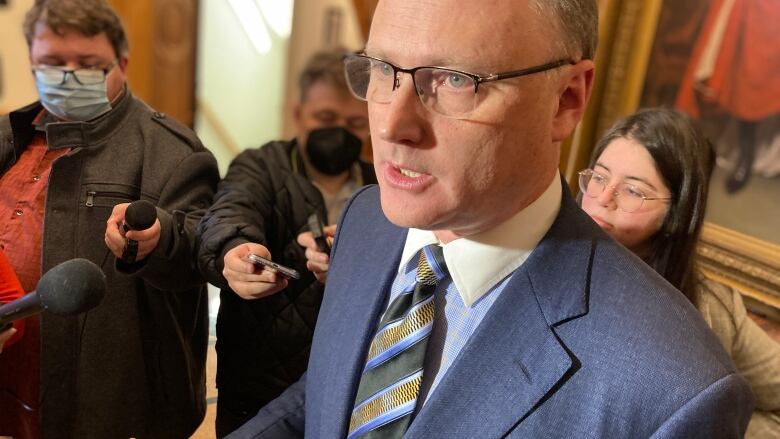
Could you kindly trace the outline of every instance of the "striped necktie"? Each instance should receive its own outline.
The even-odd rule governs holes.
[[[420,251],[415,284],[396,297],[388,307],[381,319],[375,336],[370,346],[351,417],[348,438],[400,438],[408,427],[412,417],[423,376],[423,365],[428,337],[433,326],[434,310],[434,292],[438,283],[448,274],[441,246],[429,245]]]

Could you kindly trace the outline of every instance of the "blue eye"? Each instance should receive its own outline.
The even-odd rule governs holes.
[[[381,62],[377,62],[374,64],[374,68],[380,72],[383,76],[391,76],[394,74],[394,70],[392,66],[386,63]]]
[[[458,74],[454,73],[449,73],[446,79],[447,85],[453,88],[460,88],[464,86],[469,82],[469,78],[468,78],[463,75]]]

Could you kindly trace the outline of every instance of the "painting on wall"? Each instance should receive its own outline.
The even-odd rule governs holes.
[[[572,146],[571,161],[587,159],[593,143],[614,121],[642,107],[662,106],[673,107],[688,114],[698,121],[712,142],[717,153],[717,162],[710,185],[706,221],[698,251],[702,267],[708,275],[743,292],[752,308],[780,319],[780,166],[780,34],[775,23],[780,23],[780,3],[776,0],[605,0],[600,2],[601,40],[597,59],[597,77],[589,111]]]
[[[780,35],[776,25],[780,20],[780,2],[769,0],[691,0],[684,2],[664,1],[658,20],[657,29],[648,64],[640,106],[664,105],[676,108],[697,119],[713,143],[717,153],[717,166],[713,176],[708,220],[780,245],[780,222],[769,219],[780,217],[780,100]]]

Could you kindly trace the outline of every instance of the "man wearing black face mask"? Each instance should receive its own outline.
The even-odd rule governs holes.
[[[304,249],[295,242],[298,234],[308,231],[308,218],[314,213],[327,224],[326,233],[333,235],[336,222],[347,200],[362,185],[377,182],[373,168],[359,159],[362,147],[369,139],[366,105],[350,94],[343,73],[343,52],[318,53],[309,61],[299,79],[300,101],[294,113],[298,135],[291,141],[271,142],[259,148],[246,151],[234,160],[220,186],[213,205],[204,217],[199,227],[201,245],[198,258],[201,269],[208,280],[221,288],[221,303],[217,321],[217,384],[219,391],[216,425],[217,436],[223,437],[237,428],[299,378],[306,369],[313,332],[324,288],[307,269]],[[303,275],[300,280],[288,279],[247,262],[246,258],[250,252],[295,269]]]

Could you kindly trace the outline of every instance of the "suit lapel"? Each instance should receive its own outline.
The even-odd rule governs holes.
[[[490,311],[411,426],[407,437],[429,437],[434,433],[439,437],[500,437],[535,406],[565,374],[572,365],[572,361],[555,337],[543,317],[533,295],[527,273],[523,270],[514,275],[502,294],[493,305]]]
[[[317,323],[312,358],[325,358],[317,362],[316,385],[320,386],[318,402],[326,409],[319,412],[323,415],[319,420],[321,437],[345,437],[357,387],[363,367],[368,346],[374,334],[379,315],[384,309],[386,298],[396,274],[407,231],[388,223],[378,206],[372,210],[359,209],[354,215],[369,215],[378,212],[372,219],[343,224],[345,233],[336,246],[332,270],[329,274],[323,305],[319,315],[323,320]]]
[[[558,218],[526,263],[515,272],[507,285],[412,424],[407,434],[409,438],[440,437],[502,437],[544,402],[576,370],[578,362],[553,332],[556,325],[587,313],[587,294],[592,246],[589,231],[582,229],[578,209],[566,192]]]

